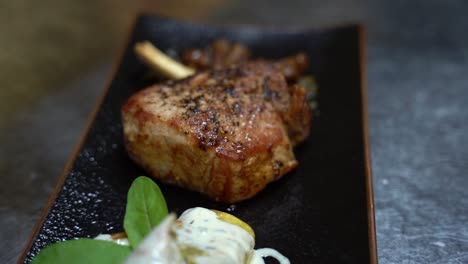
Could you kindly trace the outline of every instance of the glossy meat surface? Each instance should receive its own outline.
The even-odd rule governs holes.
[[[311,113],[306,100],[306,92],[302,87],[296,86],[288,87],[284,76],[271,62],[259,60],[217,70],[202,72],[181,81],[155,85],[139,92],[131,97],[122,109],[125,143],[131,158],[140,165],[152,176],[162,181],[203,193],[219,201],[231,203],[247,199],[259,192],[269,183],[280,177],[295,167],[297,163],[292,150],[293,146],[306,138],[309,131]]]

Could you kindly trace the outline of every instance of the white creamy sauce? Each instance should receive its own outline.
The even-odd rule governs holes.
[[[274,249],[265,248],[254,250],[255,241],[251,234],[239,226],[225,222],[219,219],[216,213],[208,209],[197,207],[186,210],[175,223],[175,218],[172,214],[168,217],[145,238],[141,245],[129,256],[125,263],[130,264],[140,263],[151,264],[185,264],[181,252],[186,254],[185,258],[197,264],[265,264],[263,258],[268,257],[273,257],[281,264],[290,264],[290,260]],[[128,245],[128,240],[124,238],[118,239],[113,239],[111,235],[106,234],[102,234],[94,238],[100,240],[111,241],[121,245]]]
[[[179,228],[177,224],[174,229],[177,235],[177,241],[179,245],[197,248],[206,253],[195,258],[195,262],[208,264],[215,263],[235,264],[242,263],[246,263],[246,259],[253,249],[254,245],[254,238],[245,230],[238,226],[219,220],[215,212],[204,208],[197,207],[185,211],[178,219],[182,224]]]
[[[280,264],[290,264],[290,260],[274,249],[265,248],[254,250],[255,239],[245,230],[236,225],[225,222],[219,219],[215,212],[204,208],[196,207],[186,211],[177,219],[183,223],[181,227],[174,227],[177,235],[177,241],[179,245],[188,245],[202,250],[207,253],[206,256],[201,256],[196,258],[196,263],[211,264],[211,263],[236,264],[265,264],[263,258],[270,257],[277,259]]]
[[[259,249],[255,250],[254,256],[249,264],[263,264],[265,263],[263,259],[264,258],[268,257],[272,257],[276,259],[280,264],[290,264],[290,263],[289,259],[284,256],[276,250],[275,249],[267,248],[261,248],[263,249]]]

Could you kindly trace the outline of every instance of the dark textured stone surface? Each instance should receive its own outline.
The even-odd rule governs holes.
[[[329,25],[352,21],[362,21],[368,26],[368,87],[370,127],[379,254],[379,263],[468,263],[468,257],[468,110],[468,18],[468,2],[462,0],[372,1],[267,1],[238,2],[213,15],[209,20],[226,23],[235,22],[262,24],[290,24],[304,26]],[[57,95],[50,96],[21,114],[18,122],[1,130],[2,184],[0,204],[1,224],[0,240],[2,244],[0,251],[5,262],[14,262],[66,160],[81,131],[85,120],[108,72],[102,70],[89,75]],[[49,155],[43,156],[42,148],[48,149]],[[44,160],[48,166],[40,165],[36,160]],[[57,113],[59,106],[68,109]],[[35,136],[37,140],[28,139]]]
[[[15,121],[10,123],[8,127],[2,127],[0,141],[0,172],[1,176],[0,195],[0,253],[3,263],[14,263],[17,259],[29,236],[33,227],[40,215],[42,208],[46,206],[47,199],[52,191],[74,147],[78,142],[79,137],[98,97],[102,90],[105,80],[110,72],[110,67],[106,65],[95,69],[85,77],[71,83],[61,92],[44,98],[24,111],[17,114]]]

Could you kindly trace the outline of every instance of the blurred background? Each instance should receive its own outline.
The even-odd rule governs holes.
[[[276,26],[320,27],[355,22],[364,23],[367,28],[367,68],[370,128],[377,229],[379,263],[468,263],[468,26],[468,2],[461,0],[440,1],[436,0],[395,1],[337,0],[320,1],[312,0],[278,1],[188,0],[175,1],[149,0],[130,1],[116,0],[76,1],[68,0],[49,0],[37,1],[17,0],[0,3],[0,228],[0,249],[1,263],[15,263],[83,129],[90,114],[111,73],[111,69],[138,12],[155,13],[185,20],[214,24],[248,24]]]

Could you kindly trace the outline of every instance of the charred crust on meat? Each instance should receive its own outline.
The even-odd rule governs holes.
[[[276,160],[274,160],[273,163],[273,170],[274,178],[278,178],[281,174],[281,169],[282,169],[284,165],[282,161]]]
[[[231,109],[233,113],[233,114],[238,115],[239,115],[242,110],[242,109],[241,105],[242,106],[241,102],[237,101],[232,104]]]
[[[200,113],[200,106],[201,102],[204,98],[203,99],[204,95],[200,95],[193,98],[189,97],[190,98],[184,98],[179,101],[179,102],[183,108],[187,109],[186,110],[185,114],[186,114],[189,116],[195,114]]]
[[[235,98],[239,96],[238,95],[234,87],[228,87],[230,86],[226,87],[225,86],[224,90],[226,94],[230,96]]]
[[[208,112],[209,117],[208,117],[210,122],[215,123],[219,126],[218,115],[219,117],[219,112],[215,109],[210,109]]]
[[[262,85],[263,95],[265,99],[269,100],[269,101],[277,98],[278,96],[277,92],[271,89],[269,85],[270,77],[267,76],[264,80]]]

